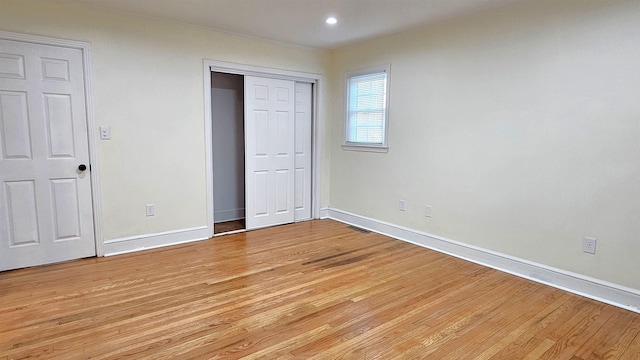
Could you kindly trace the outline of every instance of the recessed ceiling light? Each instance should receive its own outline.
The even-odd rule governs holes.
[[[326,23],[330,25],[333,25],[337,23],[337,19],[334,17],[329,17],[326,19]]]

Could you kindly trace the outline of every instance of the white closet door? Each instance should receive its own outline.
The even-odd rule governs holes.
[[[95,246],[92,207],[84,84],[83,59],[81,50],[13,41],[0,40],[0,270],[4,270],[57,262],[95,255]],[[86,170],[78,170],[81,164],[86,166]]]
[[[294,222],[295,159],[294,152],[295,124],[295,87],[293,81],[245,76],[245,107],[246,207],[246,229],[252,229]]]
[[[312,218],[312,211],[311,204],[312,194],[311,190],[312,180],[311,168],[312,158],[311,154],[312,150],[311,137],[312,132],[311,128],[312,124],[312,85],[309,83],[304,83],[296,82],[295,87],[295,193],[294,197],[295,221],[306,220]]]

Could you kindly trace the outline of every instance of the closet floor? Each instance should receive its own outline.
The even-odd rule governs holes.
[[[236,220],[225,222],[215,223],[214,226],[214,234],[216,234],[234,231],[238,230],[245,229],[245,220],[243,219],[238,219],[240,220]]]

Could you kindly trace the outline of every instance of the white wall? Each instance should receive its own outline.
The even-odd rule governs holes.
[[[216,60],[320,74],[325,72],[328,52],[284,45],[253,38],[230,35],[152,18],[134,16],[54,1],[28,0],[0,0],[0,30],[90,42],[92,54],[96,124],[112,126],[112,140],[98,142],[98,155],[101,177],[103,233],[98,235],[105,241],[148,234],[174,231],[207,225],[206,205],[203,59]],[[156,217],[145,217],[144,206],[149,203],[156,204]],[[322,110],[327,114],[326,104],[320,104]],[[329,199],[325,193],[324,204]]]
[[[211,92],[213,141],[213,189],[215,202],[214,207],[214,222],[221,222],[245,218],[245,207],[244,126],[244,77],[239,75],[212,73],[212,88]]]
[[[432,234],[640,290],[640,266],[637,257],[640,252],[640,14],[640,1],[549,1],[534,1],[487,13],[479,14],[343,48],[333,51],[333,110],[330,207]],[[342,151],[344,108],[344,72],[384,63],[391,63],[389,146],[388,154]],[[581,243],[585,235],[598,238],[597,255],[582,254]],[[424,217],[424,205],[432,205],[433,218]],[[398,200],[406,199],[407,211],[398,211]]]

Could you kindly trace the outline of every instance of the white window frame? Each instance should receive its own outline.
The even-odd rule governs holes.
[[[388,152],[388,134],[389,104],[390,64],[386,64],[347,72],[345,78],[345,110],[344,129],[343,150],[365,151],[376,152]],[[383,122],[383,140],[382,144],[375,143],[355,142],[349,141],[349,111],[350,81],[352,77],[378,73],[382,72],[386,73],[386,86],[385,90],[386,94],[385,103],[385,110]]]

